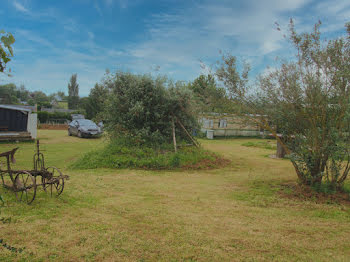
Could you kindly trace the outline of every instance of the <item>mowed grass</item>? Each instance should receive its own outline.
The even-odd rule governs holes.
[[[193,171],[152,171],[123,169],[69,170],[68,165],[85,152],[105,145],[104,139],[82,139],[67,136],[66,131],[52,131],[40,130],[39,135],[48,165],[54,165],[62,169],[70,178],[60,198],[51,198],[40,190],[37,198],[32,205],[16,202],[13,194],[1,188],[6,204],[0,216],[13,218],[10,224],[0,224],[0,239],[17,248],[26,248],[22,253],[14,253],[0,246],[0,260],[7,261],[203,261],[350,261],[350,206],[333,203],[319,204],[314,201],[304,201],[280,197],[281,184],[295,182],[296,176],[289,161],[267,158],[274,150],[242,146],[246,142],[258,143],[257,139],[203,140],[201,145],[232,160],[231,165],[221,169]],[[16,168],[30,168],[35,144],[23,143],[17,145],[0,144],[0,152],[19,146]]]

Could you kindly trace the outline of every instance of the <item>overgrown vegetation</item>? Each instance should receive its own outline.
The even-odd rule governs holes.
[[[242,146],[251,147],[261,148],[263,149],[276,150],[277,146],[276,145],[276,141],[250,141],[242,144]]]
[[[145,146],[135,146],[125,142],[125,140],[117,139],[112,142],[102,149],[92,151],[87,153],[70,166],[75,169],[115,168],[130,168],[153,169],[174,169],[178,168],[197,169],[215,168],[223,163],[227,163],[223,158],[209,151],[192,147],[184,147],[180,149],[175,153],[169,144],[162,145],[158,148],[154,148]]]
[[[114,74],[109,74],[101,84],[95,86],[94,91],[89,94],[97,99],[95,106],[104,110],[94,115],[103,115],[109,135],[110,142],[104,149],[87,153],[74,164],[74,168],[96,168],[100,167],[121,168],[172,169],[181,167],[206,168],[216,166],[222,159],[212,153],[199,148],[198,143],[191,135],[193,130],[199,129],[197,118],[197,114],[193,105],[193,98],[191,90],[181,82],[174,83],[163,77],[154,78],[149,75],[138,75],[122,72],[118,72]],[[103,97],[107,99],[99,99]]]
[[[219,87],[217,83],[214,75],[210,74],[206,75],[201,75],[192,82],[188,83],[188,87],[193,93],[193,101],[201,112],[211,112],[228,113],[230,104],[226,92],[226,91],[223,87]]]
[[[64,123],[67,121],[71,121],[72,119],[71,115],[75,113],[77,114],[83,112],[78,110],[76,111],[71,113],[59,112],[52,112],[40,111],[36,114],[38,114],[38,121],[39,119],[40,123],[54,122],[60,122]]]
[[[241,107],[239,112],[251,121],[256,123],[262,128],[271,132],[288,153],[301,184],[316,186],[322,183],[331,184],[333,188],[341,189],[350,171],[350,79],[350,24],[347,25],[348,37],[341,37],[334,40],[324,41],[321,37],[319,28],[321,23],[315,25],[313,32],[299,34],[295,31],[293,20],[290,20],[289,38],[296,51],[296,60],[283,63],[280,68],[265,76],[260,76],[257,87],[250,86],[248,80],[249,65],[245,65],[241,75],[237,69],[237,59],[231,55],[225,55],[217,71],[217,75],[231,93],[232,101]]]
[[[197,115],[192,106],[192,94],[180,81],[175,84],[163,77],[154,78],[149,75],[135,75],[130,73],[118,72],[116,74],[108,76],[103,84],[108,88],[108,97],[105,106],[104,114],[108,129],[111,135],[112,139],[122,136],[136,144],[161,145],[173,142],[173,138],[172,133],[173,121],[176,129],[176,139],[192,142],[188,135],[181,125],[190,133],[198,127]]]

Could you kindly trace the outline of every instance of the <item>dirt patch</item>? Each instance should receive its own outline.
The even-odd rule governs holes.
[[[227,166],[231,163],[231,161],[222,157],[216,155],[214,160],[206,159],[204,159],[194,164],[184,165],[184,166],[180,168],[186,170],[201,169],[205,169],[207,170],[219,168],[223,168]]]
[[[279,193],[280,197],[287,198],[296,200],[307,201],[312,201],[319,204],[330,203],[334,203],[346,205],[350,206],[350,194],[346,192],[339,191],[335,193],[330,193],[316,192],[313,188],[295,183],[289,183],[287,184],[282,184]]]
[[[55,130],[66,130],[68,129],[68,125],[66,124],[54,124],[56,125],[50,124],[40,124],[39,127],[39,129]]]

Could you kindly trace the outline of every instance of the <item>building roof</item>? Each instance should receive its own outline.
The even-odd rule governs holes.
[[[2,108],[12,110],[23,111],[28,112],[32,112],[33,110],[29,107],[18,105],[8,105],[0,104],[0,108]]]

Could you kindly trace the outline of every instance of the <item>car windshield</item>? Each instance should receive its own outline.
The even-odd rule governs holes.
[[[84,126],[88,126],[95,125],[95,123],[90,120],[86,119],[81,120],[77,121],[79,124],[79,125]]]

